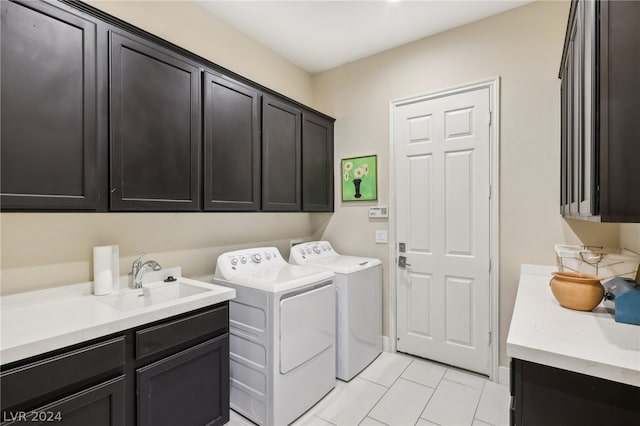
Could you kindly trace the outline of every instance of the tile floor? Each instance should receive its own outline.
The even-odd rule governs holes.
[[[437,425],[444,426],[505,426],[509,424],[508,410],[510,397],[508,388],[490,381],[484,377],[404,354],[383,352],[370,366],[348,383],[338,380],[335,389],[294,423],[294,426],[354,425],[431,426]],[[232,411],[229,426],[250,426],[254,424]]]

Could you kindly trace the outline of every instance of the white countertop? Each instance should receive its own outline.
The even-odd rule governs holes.
[[[522,265],[517,296],[507,340],[507,354],[511,357],[533,362],[640,387],[640,326],[614,322],[614,314],[601,304],[591,312],[584,312],[572,310],[560,306],[552,294],[549,284],[553,271],[557,271],[557,267]]]
[[[145,274],[145,282],[164,278],[170,274],[192,285],[212,287],[212,290],[168,302],[158,304],[135,310],[121,311],[100,301],[107,298],[134,290],[127,288],[126,277],[121,281],[123,286],[118,293],[104,296],[93,296],[91,282],[72,285],[0,297],[0,364],[6,364],[57,349],[115,333],[194,310],[226,301],[235,297],[235,290],[227,287],[180,277],[180,267]]]

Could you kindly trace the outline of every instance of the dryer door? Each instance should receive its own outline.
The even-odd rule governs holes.
[[[336,295],[334,285],[330,284],[325,286],[301,293],[295,293],[291,296],[284,295],[280,302],[280,373],[285,374],[329,348],[335,345],[335,320],[336,312],[335,303]]]

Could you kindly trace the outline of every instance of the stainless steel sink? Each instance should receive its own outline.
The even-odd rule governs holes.
[[[108,305],[120,311],[129,311],[141,309],[157,305],[175,302],[185,298],[215,291],[217,287],[193,280],[180,278],[176,281],[172,282],[156,282],[147,284],[141,289],[123,289],[120,294],[101,298],[100,302]]]

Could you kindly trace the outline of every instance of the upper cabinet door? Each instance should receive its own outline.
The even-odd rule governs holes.
[[[301,112],[290,104],[286,104],[264,95],[262,103],[262,198],[262,210],[267,211],[300,211],[301,207]]]
[[[640,185],[638,159],[640,155],[640,121],[637,116],[640,109],[640,85],[637,80],[640,73],[640,24],[640,1],[603,1],[596,4],[602,11],[596,26],[601,32],[598,39],[599,53],[599,86],[597,96],[600,106],[599,114],[600,162],[601,171],[599,183],[600,191],[600,212],[603,221],[640,223]]]
[[[37,2],[16,3],[2,0],[1,5],[1,106],[2,116],[0,136],[1,140],[1,200],[3,209],[97,209],[96,53],[96,23],[48,4]]]
[[[314,212],[333,211],[334,203],[333,158],[333,122],[311,113],[303,113],[302,144],[302,193],[303,211]]]
[[[640,155],[640,122],[637,118],[637,112],[640,108],[640,86],[637,82],[640,68],[637,52],[640,48],[640,6],[640,2],[573,0],[571,5],[560,72],[562,101],[561,106],[561,212],[566,217],[607,222],[640,222],[640,181],[637,177],[637,159]]]
[[[204,81],[204,209],[220,211],[257,211],[260,207],[260,170],[259,105],[257,91],[224,78],[205,72]]]
[[[200,126],[200,72],[197,65],[173,52],[132,35],[123,36],[115,32],[110,32],[110,61],[111,175],[111,199],[110,206],[112,210],[198,210],[200,206],[199,196]]]

